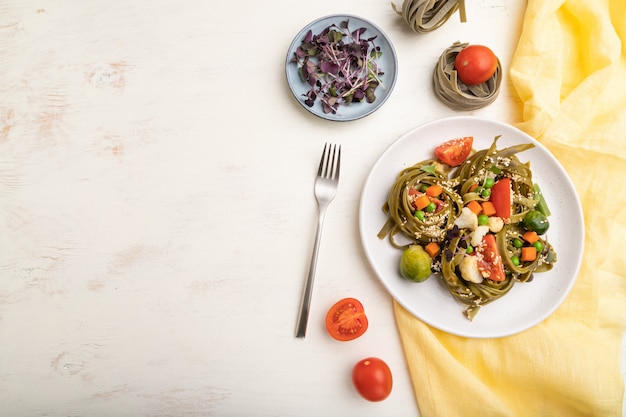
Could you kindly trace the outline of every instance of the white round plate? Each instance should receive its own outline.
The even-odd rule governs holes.
[[[469,116],[461,116],[441,119],[417,127],[400,138],[385,151],[372,168],[363,188],[359,211],[359,224],[362,243],[367,257],[376,274],[394,299],[415,316],[431,326],[452,334],[474,338],[496,338],[514,334],[530,328],[546,319],[563,302],[574,283],[580,268],[584,243],[584,225],[582,208],[573,184],[556,158],[541,144],[523,132],[507,124]],[[482,307],[472,322],[461,313],[466,307],[451,296],[438,276],[434,275],[423,283],[412,283],[403,279],[399,273],[399,262],[401,251],[392,247],[388,239],[378,239],[377,234],[387,220],[382,208],[390,188],[401,170],[425,159],[434,158],[434,148],[447,140],[464,136],[474,136],[474,149],[487,149],[497,135],[501,135],[497,145],[499,149],[522,143],[533,143],[535,147],[517,155],[522,162],[530,161],[534,182],[538,183],[551,211],[550,228],[547,235],[557,254],[557,261],[551,271],[535,274],[532,282],[516,283],[510,292],[502,298]]]
[[[397,80],[397,58],[395,50],[391,42],[382,30],[372,22],[357,16],[344,14],[326,16],[318,19],[308,24],[297,34],[288,50],[286,60],[286,73],[287,81],[296,100],[306,109],[315,115],[328,120],[337,121],[351,121],[367,116],[381,107],[391,94]],[[312,107],[306,106],[304,96],[310,89],[309,85],[301,80],[298,70],[298,65],[292,61],[295,52],[309,30],[314,34],[318,34],[332,24],[339,26],[341,22],[349,20],[349,29],[353,31],[360,28],[365,28],[364,36],[369,37],[376,36],[374,43],[380,48],[382,55],[378,60],[380,68],[384,73],[381,77],[382,85],[378,86],[375,93],[376,97],[374,103],[358,102],[340,106],[337,113],[324,113],[321,103],[317,99]]]

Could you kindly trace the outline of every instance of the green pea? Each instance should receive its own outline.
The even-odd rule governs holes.
[[[424,185],[421,186],[419,191],[423,193],[425,193],[427,188],[428,188],[428,186],[424,184]]]
[[[512,263],[516,266],[519,266],[520,265],[520,261],[518,257],[516,256],[512,256],[511,259]]]
[[[494,179],[489,177],[485,179],[483,186],[486,188],[492,188],[494,184]]]
[[[480,214],[478,217],[478,225],[487,225],[489,220],[489,217],[485,214]]]
[[[423,221],[425,219],[425,215],[424,211],[420,210],[417,210],[414,214],[414,215],[418,220]]]
[[[519,248],[523,247],[523,241],[521,239],[517,238],[516,237],[513,241],[513,245],[515,248]]]
[[[466,251],[467,254],[470,254],[474,252],[474,248],[470,245],[468,244]]]
[[[436,209],[436,205],[435,203],[431,201],[425,208],[425,211],[431,213],[435,211]]]
[[[491,194],[491,190],[487,188],[486,188],[482,190],[481,195],[481,196],[486,198],[490,196]]]
[[[532,246],[534,246],[539,254],[540,253],[541,253],[544,247],[543,243],[540,241],[535,241]]]

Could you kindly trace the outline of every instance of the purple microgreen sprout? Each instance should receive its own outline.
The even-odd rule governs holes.
[[[332,24],[316,35],[309,30],[296,50],[291,62],[298,64],[298,72],[302,81],[310,86],[309,92],[303,95],[307,106],[312,107],[319,98],[324,113],[330,113],[337,114],[339,106],[364,101],[372,104],[376,98],[375,91],[379,85],[384,87],[381,78],[384,73],[378,65],[378,60],[382,55],[380,48],[374,44],[376,36],[364,38],[365,28],[360,28],[351,32],[348,27],[349,21],[341,21],[339,26]]]

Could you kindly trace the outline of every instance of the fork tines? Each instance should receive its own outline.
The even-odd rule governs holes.
[[[329,179],[335,179],[339,177],[341,154],[341,145],[337,145],[326,143],[325,144],[322,157],[320,161],[318,172],[318,176]]]

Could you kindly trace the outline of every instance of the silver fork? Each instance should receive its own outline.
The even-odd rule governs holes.
[[[323,223],[327,207],[336,195],[338,184],[340,170],[341,146],[330,144],[325,144],[314,186],[314,192],[318,203],[319,213],[317,229],[313,251],[299,311],[296,332],[296,337],[301,338],[305,337],[310,307],[313,284],[315,273]]]

